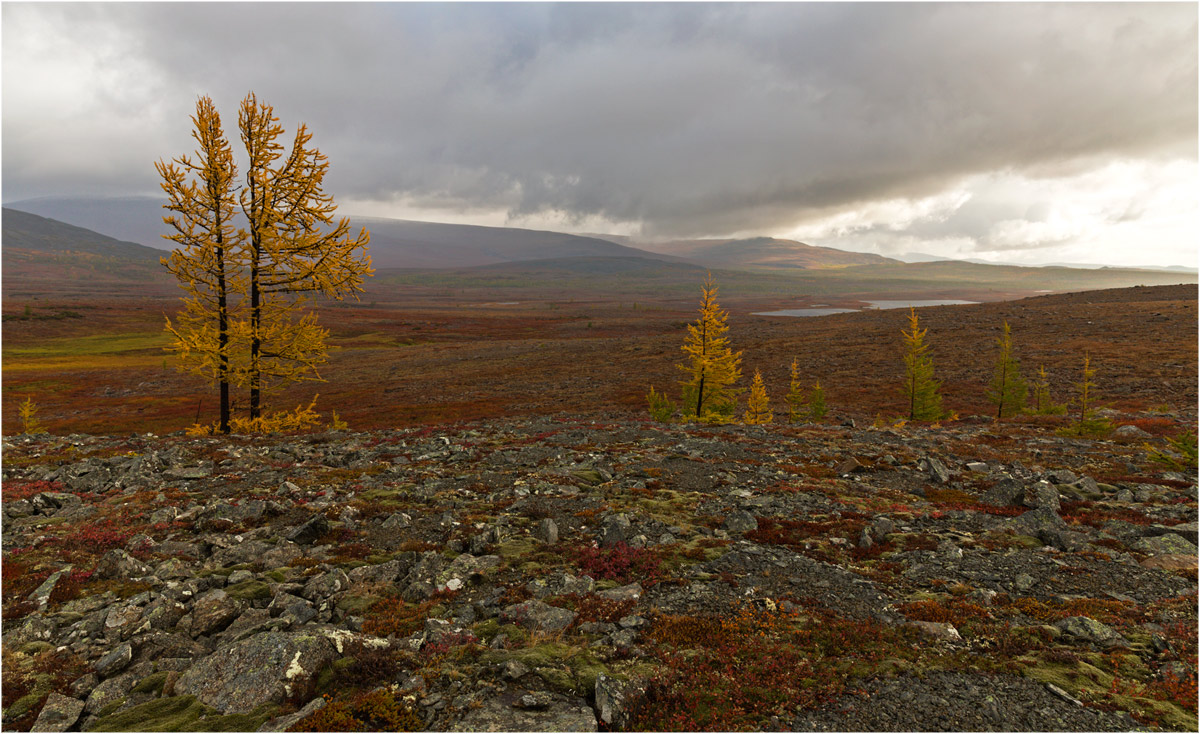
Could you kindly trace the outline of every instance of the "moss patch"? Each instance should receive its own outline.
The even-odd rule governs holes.
[[[141,680],[138,684],[133,687],[132,692],[139,693],[152,693],[156,695],[161,694],[164,685],[168,675],[165,671],[152,674]]]
[[[254,580],[248,580],[225,588],[225,592],[232,598],[249,601],[260,599],[271,598],[270,586],[265,582]]]
[[[254,731],[272,716],[277,709],[272,706],[264,706],[248,714],[219,715],[217,711],[199,702],[190,694],[153,700],[116,713],[100,716],[87,731]]]

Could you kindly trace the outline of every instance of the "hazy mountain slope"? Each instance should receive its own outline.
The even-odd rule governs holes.
[[[162,223],[163,215],[169,213],[161,207],[165,200],[156,197],[140,196],[124,197],[46,197],[7,203],[4,207],[35,214],[95,231],[116,239],[165,250],[173,249],[173,243],[163,238],[171,229]]]
[[[121,241],[90,230],[17,210],[4,208],[0,220],[2,227],[3,288],[5,297],[19,296],[28,293],[94,293],[101,289],[140,287],[156,288],[169,282],[170,278],[160,263],[161,251],[134,243]]]
[[[374,266],[382,268],[427,268],[468,267],[506,262],[569,257],[636,257],[662,260],[664,256],[598,238],[538,230],[435,223],[349,215],[355,229],[365,225],[372,234],[370,249]],[[117,238],[160,249],[171,249],[172,243],[161,236],[170,231],[162,222],[162,200],[152,197],[49,197],[10,203],[11,208],[66,222]]]
[[[623,237],[613,240],[654,252],[682,257],[708,266],[745,267],[798,268],[807,269],[891,263],[895,261],[879,255],[845,251],[834,248],[814,246],[796,241],[766,237],[739,239],[706,239],[659,242],[645,242]]]
[[[3,247],[5,252],[12,248],[32,251],[62,253],[66,252],[83,253],[138,262],[157,264],[163,252],[129,241],[122,241],[88,229],[41,216],[4,207],[2,214],[3,236]]]
[[[374,266],[378,268],[415,267],[429,268],[468,267],[521,261],[581,257],[616,257],[661,260],[664,256],[625,246],[601,239],[554,232],[511,228],[434,223],[380,218],[352,217],[355,227],[366,226],[371,233],[370,250]]]

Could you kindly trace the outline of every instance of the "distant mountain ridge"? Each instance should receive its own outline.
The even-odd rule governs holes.
[[[14,249],[52,253],[78,252],[139,262],[158,264],[163,251],[129,241],[123,241],[86,228],[4,206],[2,210],[3,247],[5,254]]]
[[[10,208],[4,208],[0,214],[4,297],[18,297],[28,293],[98,294],[135,286],[147,292],[160,292],[173,281],[159,261],[166,252],[135,243],[123,241],[77,226]]]
[[[578,234],[515,228],[425,222],[348,214],[354,227],[366,226],[372,233],[370,251],[375,268],[454,268],[571,257],[616,257],[685,262],[711,267],[798,268],[804,269],[892,263],[896,261],[882,256],[809,245],[799,242],[767,237],[650,242],[622,236]],[[70,223],[123,240],[161,249],[171,249],[171,243],[162,236],[170,231],[162,222],[164,201],[153,196],[132,197],[47,197],[9,203],[8,207]]]
[[[721,267],[790,268],[807,269],[895,263],[893,259],[870,253],[851,252],[829,247],[815,246],[796,241],[767,237],[759,237],[736,239],[712,239],[678,240],[661,242],[643,241],[628,237],[618,237],[615,241],[653,252],[681,257],[706,266]]]
[[[523,261],[572,257],[634,257],[652,260],[676,259],[599,238],[540,230],[437,223],[348,215],[354,230],[365,225],[371,233],[370,253],[375,268],[445,268],[468,267]],[[161,220],[168,212],[162,208],[162,200],[151,197],[88,198],[84,197],[48,197],[11,203],[9,208],[73,224],[115,238],[163,250],[172,249],[173,243],[162,237],[171,231]]]

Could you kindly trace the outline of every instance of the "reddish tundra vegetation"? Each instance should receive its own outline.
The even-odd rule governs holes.
[[[320,371],[327,382],[299,383],[267,398],[270,410],[291,409],[319,393],[318,410],[330,405],[355,429],[398,427],[511,415],[644,413],[647,389],[678,383],[685,323],[695,320],[695,297],[576,300],[555,291],[460,290],[407,288],[401,299],[372,291],[359,303],[324,304],[320,322],[332,330],[330,360]],[[1020,300],[919,309],[947,408],[963,415],[992,413],[986,392],[1003,323],[1011,325],[1015,352],[1028,380],[1044,365],[1054,401],[1066,402],[1079,379],[1086,353],[1097,372],[1099,402],[1119,409],[1184,408],[1196,404],[1196,286],[1168,286],[1040,296]],[[175,313],[175,299],[39,302],[30,318],[22,318],[25,303],[5,303],[4,360],[5,426],[15,426],[18,402],[29,395],[39,405],[41,421],[57,432],[177,431],[216,412],[216,390],[173,369],[174,359],[164,351],[163,315]],[[832,413],[866,418],[904,415],[901,331],[907,327],[907,310],[869,311],[818,318],[762,317],[753,312],[831,302],[826,298],[750,299],[724,288],[720,302],[730,313],[730,341],[750,373],[759,369],[780,413],[793,359],[798,360],[802,381],[821,380]]]

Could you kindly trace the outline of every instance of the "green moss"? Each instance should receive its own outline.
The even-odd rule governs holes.
[[[371,605],[380,600],[381,597],[370,595],[361,596],[348,594],[339,599],[336,604],[336,608],[348,614],[355,615],[362,615]]]
[[[25,716],[42,702],[50,692],[49,682],[47,681],[37,684],[32,692],[20,698],[9,707],[4,710],[4,715],[6,719],[13,720],[21,718]]]
[[[1123,695],[1114,695],[1112,700],[1119,708],[1137,713],[1141,716],[1150,718],[1156,721],[1165,729],[1183,731],[1200,731],[1197,715],[1187,711],[1177,704],[1152,698]]]
[[[121,707],[125,705],[128,699],[123,696],[105,705],[97,714],[98,717],[104,717],[113,714],[118,711]]]
[[[281,570],[272,570],[262,574],[278,583],[283,583],[287,581],[287,577]]]
[[[201,717],[217,712],[198,702],[194,696],[173,696],[169,698],[160,698],[140,704],[114,714],[105,714],[101,710],[101,716],[88,727],[89,732],[191,732],[204,728],[197,725]]]
[[[510,562],[515,561],[529,555],[534,552],[537,546],[536,542],[530,538],[519,538],[506,541],[500,544],[497,548],[496,553],[503,559]]]
[[[254,580],[250,580],[224,588],[227,593],[232,598],[250,601],[257,599],[263,599],[272,597],[269,585],[265,582]]]
[[[359,499],[377,502],[383,505],[392,505],[396,506],[401,505],[409,498],[411,491],[415,489],[415,485],[411,484],[403,484],[396,487],[386,487],[373,488],[360,493],[356,496]]]
[[[102,714],[87,731],[254,731],[277,712],[277,706],[263,706],[249,714],[219,715],[217,711],[199,702],[190,694],[153,700],[116,713]]]
[[[165,672],[154,673],[141,680],[138,684],[133,687],[132,691],[136,693],[146,693],[161,694],[164,685],[168,674]]]
[[[533,647],[510,650],[487,651],[479,659],[485,664],[500,664],[509,660],[516,660],[532,670],[552,688],[563,693],[588,694],[594,689],[596,679],[602,673],[609,673],[610,669],[588,650],[561,643],[544,643]]]
[[[315,680],[315,690],[319,693],[330,692],[338,681],[341,673],[354,665],[355,661],[353,657],[343,657],[335,661],[330,665],[320,671]]]
[[[44,641],[31,641],[22,645],[19,649],[21,653],[32,656],[53,649],[53,645]]]
[[[34,528],[60,524],[66,521],[65,517],[39,517],[22,518],[21,525],[27,528]]]
[[[493,618],[473,625],[472,631],[479,639],[485,643],[490,643],[500,631],[501,627],[498,621]]]

